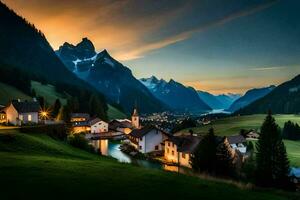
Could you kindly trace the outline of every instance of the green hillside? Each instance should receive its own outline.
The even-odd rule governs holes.
[[[10,100],[15,99],[24,99],[28,100],[32,99],[32,98],[22,92],[14,87],[8,85],[0,82],[0,104],[2,105],[6,105]]]
[[[32,81],[31,84],[32,89],[34,89],[36,93],[37,96],[43,96],[47,102],[48,104],[53,105],[56,99],[59,99],[63,105],[65,105],[67,101],[67,95],[60,94],[55,91],[55,87],[52,85],[44,85],[38,82],[34,81]]]
[[[46,99],[45,100],[49,105],[53,105],[56,99],[60,99],[60,100],[62,104],[66,104],[67,99],[66,101],[67,95],[65,94],[61,94],[56,92],[54,86],[47,84],[49,85],[44,85],[38,82],[32,80],[31,84],[32,88],[36,91],[37,96],[42,96]],[[30,100],[33,99],[29,96],[25,94],[16,88],[6,84],[0,82],[0,104],[2,105],[6,105],[10,100],[15,99]],[[107,112],[109,119],[115,119],[126,118],[126,115],[114,107],[110,105],[108,105],[108,110]]]
[[[24,134],[15,132],[13,133],[0,133],[0,177],[1,199],[20,199],[26,197],[26,199],[70,199],[84,199],[99,198],[120,199],[133,199],[139,197],[146,199],[219,199],[221,194],[222,199],[232,199],[233,196],[239,199],[250,200],[271,199],[275,200],[299,198],[294,194],[280,192],[249,189],[219,180],[207,180],[159,170],[141,168],[132,165],[119,163],[112,159],[107,158],[87,153],[69,146],[62,142],[54,140],[47,136],[42,134]]]
[[[224,118],[214,121],[211,124],[204,126],[193,128],[192,129],[195,133],[201,133],[199,134],[207,133],[210,127],[213,127],[217,135],[230,135],[237,134],[239,133],[241,129],[250,129],[259,130],[264,120],[266,115],[260,114],[256,115],[236,116],[232,117]],[[289,120],[296,122],[300,125],[300,115],[274,115],[276,121],[280,127],[283,127],[284,123]],[[184,129],[186,130],[180,131],[182,132],[189,133],[187,132],[191,129]]]
[[[125,115],[125,114],[114,107],[110,105],[108,105],[108,109],[107,114],[108,115],[110,120],[115,119],[123,119],[128,117]]]

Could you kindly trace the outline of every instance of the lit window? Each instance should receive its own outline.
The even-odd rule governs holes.
[[[32,116],[30,115],[28,115],[28,121],[32,121]]]
[[[22,122],[23,120],[23,115],[19,115],[19,118]]]

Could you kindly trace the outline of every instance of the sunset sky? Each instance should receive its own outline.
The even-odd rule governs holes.
[[[235,93],[242,93],[251,88],[278,84],[291,78],[300,73],[300,1],[296,0],[269,1],[253,0],[164,0],[157,1],[145,0],[2,0],[7,5],[26,18],[44,32],[52,47],[56,49],[65,42],[76,44],[84,37],[88,37],[95,45],[97,52],[107,48],[111,55],[129,67],[137,78],[146,77],[153,75],[167,80],[171,78],[190,86],[217,94],[230,92]]]

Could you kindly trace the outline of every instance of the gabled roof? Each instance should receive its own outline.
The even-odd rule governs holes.
[[[229,144],[235,144],[247,142],[246,141],[245,137],[241,136],[243,135],[235,135],[233,136],[227,136],[227,137]]]
[[[24,101],[13,100],[11,103],[15,109],[16,109],[18,113],[24,113],[35,112],[39,112],[40,110],[40,106],[38,102],[34,102]]]
[[[104,121],[99,118],[95,118],[89,121],[89,125],[91,125],[91,126],[99,122],[103,121],[104,123]],[[106,123],[106,122],[105,121],[105,123]]]
[[[87,113],[71,113],[71,118],[84,118],[89,119],[90,117],[91,116]]]
[[[192,153],[194,152],[201,141],[202,139],[202,137],[198,136],[194,136],[190,135],[188,136],[174,136],[169,138],[169,142],[170,141],[175,144],[176,144],[177,148],[177,151],[187,153]]]
[[[169,136],[170,136],[169,134],[165,132],[153,125],[148,125],[144,127],[143,127],[140,129],[133,129],[135,130],[131,131],[130,136],[137,138],[140,138],[144,136],[150,132],[150,131],[155,130],[159,131],[163,134]]]
[[[111,120],[113,121],[109,122],[109,129],[113,130],[117,130],[117,128],[132,128],[132,125],[130,121],[128,120],[121,120],[123,121],[117,120]]]

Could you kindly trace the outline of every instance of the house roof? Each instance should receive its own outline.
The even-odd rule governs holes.
[[[90,117],[91,116],[87,113],[71,113],[71,118],[84,118],[89,119]]]
[[[89,121],[89,125],[93,125],[99,122],[104,121],[99,118],[95,118]]]
[[[132,128],[132,125],[130,121],[126,120],[118,121],[120,120],[111,120],[113,121],[109,122],[109,129],[114,130],[116,130],[118,128]]]
[[[137,138],[140,138],[144,136],[150,132],[150,131],[155,130],[159,131],[166,135],[169,135],[155,126],[151,125],[148,125],[140,129],[133,129],[135,130],[131,131],[130,136]]]
[[[234,135],[232,136],[227,136],[227,137],[229,144],[234,144],[247,142],[246,141],[245,137],[241,136],[243,135]]]
[[[40,111],[40,106],[38,102],[35,102],[23,101],[14,100],[11,102],[14,107],[17,111],[17,112],[21,113],[38,112]]]
[[[202,137],[198,136],[194,136],[190,135],[188,136],[174,136],[169,138],[169,142],[170,141],[175,144],[176,144],[177,148],[177,149],[179,152],[192,153],[194,152],[201,141],[202,139]]]

